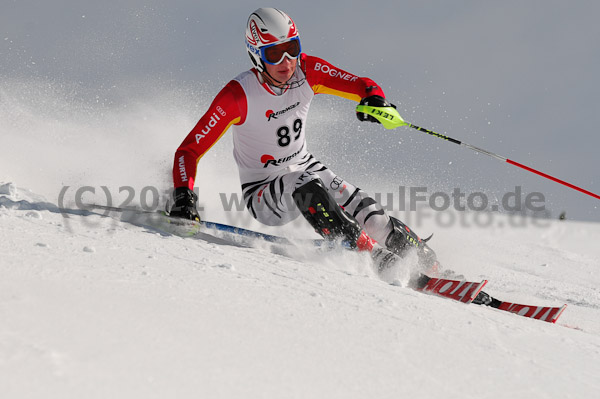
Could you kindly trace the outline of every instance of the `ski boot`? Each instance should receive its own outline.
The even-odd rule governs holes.
[[[396,267],[401,259],[398,255],[388,249],[383,247],[367,235],[356,220],[338,205],[327,191],[320,179],[315,179],[295,190],[292,196],[298,208],[317,233],[321,235],[324,239],[333,241],[339,239],[345,240],[351,248],[361,251],[369,251],[379,277],[384,281],[392,283],[396,280]]]
[[[488,294],[485,292],[481,291],[475,298],[472,302],[473,304],[482,305],[488,306],[496,308],[499,308],[502,303],[501,301],[497,299],[492,297]]]
[[[169,216],[183,218],[200,222],[200,217],[196,208],[196,205],[198,197],[193,191],[186,187],[179,187],[175,189],[173,194],[174,202],[169,213]]]
[[[431,237],[425,240],[421,240],[411,229],[399,220],[393,217],[389,217],[393,229],[386,239],[385,246],[391,251],[403,259],[412,248],[416,248],[418,259],[418,269],[429,274],[438,274],[440,266],[435,253],[426,243]]]

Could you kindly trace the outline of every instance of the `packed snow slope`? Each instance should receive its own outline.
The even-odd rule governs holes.
[[[121,220],[118,214],[95,215],[81,210],[76,201],[108,203],[107,192],[115,205],[122,205],[134,193],[131,205],[163,206],[163,193],[169,186],[174,150],[207,105],[210,94],[160,90],[160,99],[148,102],[132,98],[120,105],[91,104],[80,99],[76,89],[45,82],[5,81],[0,94],[0,395],[1,399],[44,398],[402,398],[588,398],[600,391],[600,276],[600,226],[592,223],[538,220],[500,213],[462,214],[451,223],[439,223],[438,213],[408,212],[398,215],[423,236],[436,233],[431,243],[443,265],[472,280],[489,279],[486,291],[501,299],[535,305],[569,305],[556,325],[473,305],[465,305],[381,282],[373,273],[367,255],[338,251],[323,253],[311,248],[282,249],[258,243],[252,248],[226,244],[222,239],[185,239]],[[204,218],[291,237],[314,237],[308,226],[300,221],[289,227],[270,230],[252,223],[244,209],[225,209],[222,195],[239,193],[239,183],[231,155],[230,138],[226,136],[200,161],[198,183]],[[344,136],[357,125],[354,118],[345,125],[321,116],[330,113],[316,104],[311,114],[309,143],[315,151],[333,135]],[[408,176],[399,173],[343,175],[368,190],[396,190],[398,184],[414,184],[414,171]],[[367,126],[358,136],[382,134],[375,126]],[[358,162],[368,165],[376,155],[368,152]],[[343,159],[333,166],[343,174]],[[492,223],[473,223],[479,217]],[[406,271],[398,270],[400,283]]]
[[[172,236],[124,222],[114,215],[104,216],[63,212],[30,191],[5,183],[0,186],[0,385],[3,398],[162,398],[166,397],[337,398],[431,398],[592,398],[600,388],[600,280],[598,276],[600,225],[557,221],[543,228],[449,229],[436,238],[439,257],[469,279],[490,279],[486,291],[499,298],[539,305],[569,305],[557,324],[550,324],[499,311],[430,296],[376,279],[366,256],[347,252],[316,253],[310,249],[287,252],[261,245],[253,248]]]

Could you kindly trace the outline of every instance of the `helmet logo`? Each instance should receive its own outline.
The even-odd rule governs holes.
[[[258,28],[255,21],[253,19],[250,23],[250,28],[252,35],[252,37],[248,38],[250,43],[251,44],[255,46],[257,45],[260,38],[259,37],[258,32]]]
[[[268,33],[268,29],[261,30],[257,25],[256,20],[250,20],[250,31],[252,35],[249,41],[253,44],[259,47],[276,42],[279,40],[277,37],[272,34]]]
[[[288,24],[290,24],[291,25],[287,36],[288,38],[291,37],[297,36],[298,34],[296,27],[294,22],[290,19]]]

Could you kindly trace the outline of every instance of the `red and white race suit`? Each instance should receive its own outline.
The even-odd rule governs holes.
[[[338,68],[320,58],[301,54],[299,65],[291,81],[306,79],[304,84],[277,95],[268,84],[263,82],[258,72],[254,69],[242,73],[228,83],[217,95],[208,110],[178,148],[175,155],[173,174],[174,186],[193,189],[198,161],[222,136],[231,126],[233,131],[234,155],[239,171],[243,194],[248,208],[255,218],[268,225],[282,225],[294,219],[300,214],[290,195],[296,188],[315,178],[321,178],[339,204],[357,219],[371,237],[378,241],[385,239],[391,230],[388,224],[389,218],[377,203],[362,191],[337,176],[313,157],[308,150],[305,138],[306,119],[312,99],[317,94],[331,94],[359,102],[362,98],[372,95],[385,96],[382,89],[371,79],[354,75]]]

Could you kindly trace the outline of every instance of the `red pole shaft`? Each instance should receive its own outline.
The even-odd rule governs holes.
[[[551,180],[581,192],[591,196],[600,200],[600,196],[596,194],[574,185],[564,181],[552,176],[539,171],[509,159],[506,159],[506,162],[515,166],[519,167],[528,171],[534,173]]]
[[[539,171],[491,152],[460,141],[447,136],[442,135],[435,132],[412,124],[408,124],[409,127],[445,140],[468,148],[476,152],[481,153],[521,168],[571,188],[600,200],[600,196],[596,194],[564,181]]]

